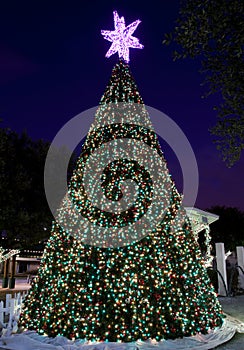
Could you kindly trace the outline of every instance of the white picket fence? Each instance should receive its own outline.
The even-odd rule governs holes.
[[[3,300],[0,303],[0,327],[2,328],[6,328],[12,320],[17,318],[20,316],[22,304],[24,300],[26,293],[22,293],[18,292],[20,293],[16,293],[12,296],[11,294],[6,294],[6,297],[5,304]]]

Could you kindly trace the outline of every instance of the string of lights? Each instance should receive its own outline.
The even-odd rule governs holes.
[[[71,339],[84,339],[95,341],[131,342],[140,339],[172,339],[201,333],[206,334],[210,329],[222,326],[223,316],[221,308],[204,266],[200,251],[184,209],[181,204],[182,199],[168,173],[162,186],[170,190],[170,202],[163,219],[151,232],[140,240],[126,246],[116,248],[83,244],[78,236],[65,232],[59,222],[53,222],[51,236],[46,247],[38,275],[26,299],[20,322],[24,329],[34,330],[41,334],[51,336],[61,335]],[[126,123],[127,115],[121,116],[122,123],[109,124],[107,118],[109,105],[124,102],[134,105],[143,103],[127,63],[122,59],[114,67],[110,81],[101,100],[94,122],[84,144],[69,186],[69,195],[78,211],[96,226],[106,227],[119,226],[136,223],[147,210],[150,205],[150,194],[153,189],[149,174],[136,163],[121,160],[116,164],[110,164],[106,170],[102,182],[105,194],[113,200],[118,200],[121,194],[119,181],[128,176],[134,178],[140,185],[137,203],[132,211],[128,210],[122,215],[96,210],[89,201],[82,184],[82,180],[84,164],[92,152],[111,139],[128,138],[140,140],[156,150],[166,164],[156,134],[150,129],[131,123]],[[69,214],[64,200],[60,210],[60,217],[65,221]],[[102,118],[106,118],[105,127]]]

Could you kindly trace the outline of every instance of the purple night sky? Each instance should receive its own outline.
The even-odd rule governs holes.
[[[3,126],[9,127],[18,132],[25,130],[34,139],[40,138],[51,141],[62,126],[71,118],[83,111],[98,104],[110,77],[112,69],[118,58],[117,53],[108,59],[104,57],[111,44],[102,38],[101,29],[114,30],[113,11],[117,9],[119,16],[124,16],[127,25],[139,18],[142,22],[138,27],[134,34],[144,46],[144,50],[130,49],[130,66],[142,97],[146,105],[159,109],[173,119],[185,133],[195,153],[199,167],[200,185],[196,206],[202,209],[215,205],[222,205],[238,207],[244,211],[244,190],[243,181],[244,157],[230,169],[225,166],[213,144],[213,138],[207,130],[216,123],[216,114],[212,107],[218,102],[218,96],[202,99],[205,88],[201,86],[204,76],[199,73],[200,61],[188,60],[173,62],[172,57],[173,47],[162,46],[163,34],[172,30],[178,14],[179,1],[150,1],[143,4],[139,1],[108,1],[103,2],[99,1],[84,1],[45,2],[23,1],[2,2],[0,6],[0,117],[4,121]],[[182,185],[181,170],[173,152],[166,145],[164,149],[170,172],[181,192]]]

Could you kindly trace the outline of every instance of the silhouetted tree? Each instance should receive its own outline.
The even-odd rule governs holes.
[[[8,129],[1,129],[0,156],[0,232],[5,232],[6,237],[5,244],[6,247],[27,247],[45,237],[46,233],[44,227],[50,228],[52,217],[46,201],[43,182],[43,172],[45,159],[49,144],[39,140],[34,142],[24,132],[20,136],[16,133]]]
[[[183,0],[180,7],[179,16],[173,31],[165,35],[164,44],[173,43],[177,45],[173,55],[175,60],[188,57],[193,58],[199,56],[202,65],[201,72],[205,74],[205,78],[204,82],[207,86],[207,91],[206,96],[217,93],[220,95],[222,100],[220,104],[213,109],[217,109],[217,123],[210,131],[215,137],[215,142],[224,160],[228,166],[232,166],[239,159],[244,146],[244,62],[243,58],[244,38],[244,2],[240,0]]]
[[[237,208],[233,207],[218,206],[214,206],[206,210],[212,213],[219,215],[219,219],[211,225],[211,234],[213,243],[222,242],[225,244],[225,250],[228,251],[228,250],[233,251],[236,249],[236,246],[244,245],[244,212],[243,212]]]

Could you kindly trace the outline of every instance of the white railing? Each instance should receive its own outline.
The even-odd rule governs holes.
[[[22,293],[18,292],[20,293],[16,293],[12,296],[11,294],[6,294],[6,297],[5,304],[3,300],[0,303],[0,327],[3,328],[9,328],[9,327],[13,328],[13,322],[18,320],[19,316],[20,316],[22,304],[25,297],[26,293]]]

